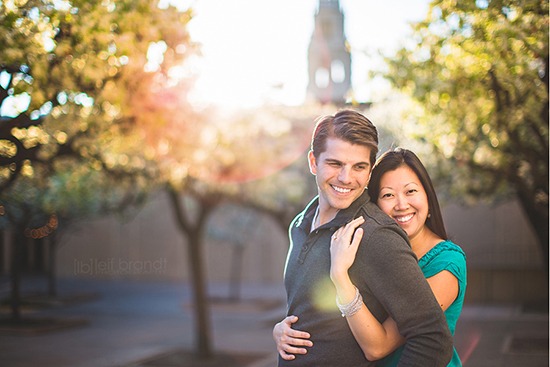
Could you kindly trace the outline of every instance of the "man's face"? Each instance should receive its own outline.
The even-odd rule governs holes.
[[[311,172],[315,175],[318,187],[319,197],[319,206],[321,213],[335,213],[339,210],[348,208],[363,192],[368,183],[372,167],[370,160],[370,148],[363,145],[355,145],[339,139],[333,138],[328,138],[326,144],[326,150],[319,155],[318,159],[315,159],[313,152],[309,152],[309,163]]]

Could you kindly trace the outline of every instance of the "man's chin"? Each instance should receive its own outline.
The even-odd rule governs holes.
[[[353,202],[356,198],[348,198],[344,200],[341,199],[332,201],[332,206],[334,209],[341,210],[347,209]]]

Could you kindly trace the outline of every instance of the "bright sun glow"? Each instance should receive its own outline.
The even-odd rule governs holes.
[[[289,105],[299,105],[304,102],[308,82],[307,63],[307,52],[314,25],[314,18],[319,0],[194,0],[170,0],[173,4],[184,10],[190,6],[194,9],[195,18],[189,24],[192,39],[202,44],[202,57],[195,67],[200,74],[193,99],[228,107],[252,107],[261,105],[268,100]],[[377,1],[373,0],[339,0],[345,16],[345,32],[352,51],[352,84],[357,101],[373,101],[390,86],[384,80],[368,80],[369,70],[384,67],[377,51],[382,50],[384,54],[390,54],[406,43],[410,32],[409,22],[423,20],[428,12],[429,0],[416,1],[402,0]]]
[[[188,60],[187,64],[172,71],[179,76],[195,73],[199,75],[195,91],[190,97],[194,103],[210,103],[229,108],[257,107],[269,101],[294,106],[302,104],[305,100],[308,78],[307,52],[314,26],[314,17],[320,0],[161,0],[158,7],[166,7],[169,2],[183,11],[192,6],[195,17],[188,23],[192,40],[201,44],[202,57]],[[368,78],[369,71],[385,67],[377,50],[389,55],[408,42],[411,32],[409,22],[423,20],[428,12],[429,0],[412,1],[408,0],[340,0],[340,5],[345,17],[345,33],[352,52],[352,85],[355,99],[360,102],[375,101],[389,89],[389,84],[385,80]],[[5,101],[1,108],[3,115],[16,114],[29,103],[25,95]],[[162,41],[151,45],[148,67],[153,72],[161,61],[165,45]],[[0,74],[0,83],[5,78]]]

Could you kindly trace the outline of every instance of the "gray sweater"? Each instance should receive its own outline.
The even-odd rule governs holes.
[[[313,345],[305,355],[296,355],[296,360],[286,361],[279,357],[279,366],[375,366],[375,362],[368,361],[356,341],[345,319],[341,315],[335,303],[336,290],[330,279],[330,237],[339,227],[362,215],[366,220],[361,226],[364,232],[355,261],[349,271],[352,281],[357,287],[371,313],[382,323],[390,315],[396,322],[400,332],[407,340],[399,365],[424,367],[447,366],[453,351],[453,341],[444,314],[420,269],[405,232],[394,221],[371,202],[366,190],[349,208],[340,211],[333,220],[310,233],[311,223],[318,201],[317,197],[294,220],[289,230],[291,244],[285,267],[285,286],[287,293],[288,315],[295,315],[299,318],[292,328],[309,332]]]

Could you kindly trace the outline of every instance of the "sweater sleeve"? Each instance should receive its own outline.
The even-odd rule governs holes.
[[[404,238],[392,227],[381,227],[373,232],[368,239],[363,239],[361,256],[364,256],[365,269],[364,278],[373,294],[396,322],[400,332],[407,340],[398,366],[447,366],[452,356],[453,350],[453,341],[443,312],[431,290],[417,262],[417,258]]]

